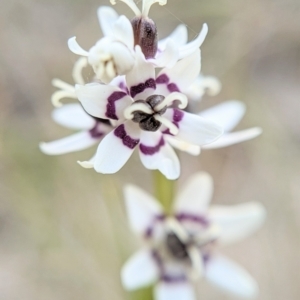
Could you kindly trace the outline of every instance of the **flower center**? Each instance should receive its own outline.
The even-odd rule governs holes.
[[[164,96],[158,95],[153,95],[144,100],[139,100],[135,101],[135,105],[137,109],[132,112],[133,117],[132,120],[134,122],[139,123],[140,128],[146,131],[157,131],[160,127],[162,123],[158,120],[157,121],[156,115],[161,115],[166,112],[167,107],[165,106],[161,109],[156,109],[157,105],[161,103],[165,98]]]
[[[188,249],[189,243],[183,243],[175,233],[171,232],[172,233],[168,233],[166,239],[166,243],[168,251],[177,259],[181,260],[185,259],[189,257]]]

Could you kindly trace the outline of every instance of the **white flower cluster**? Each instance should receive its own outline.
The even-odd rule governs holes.
[[[254,138],[261,133],[261,129],[256,127],[236,132],[231,132],[245,114],[245,106],[239,101],[231,100],[201,112],[192,111],[193,103],[200,100],[205,93],[212,95],[218,94],[222,86],[215,77],[201,75],[201,57],[200,48],[208,32],[208,26],[204,24],[198,36],[192,41],[188,42],[186,26],[180,25],[166,38],[159,41],[155,23],[148,16],[151,5],[157,2],[161,5],[166,4],[166,0],[143,0],[141,11],[133,0],[123,0],[136,15],[131,21],[124,16],[120,16],[110,7],[100,7],[98,11],[99,22],[104,36],[88,52],[78,44],[75,37],[69,39],[68,44],[71,51],[80,56],[73,70],[74,86],[57,79],[53,80],[53,85],[59,89],[52,95],[52,103],[56,106],[52,115],[54,120],[61,125],[79,131],[73,135],[54,141],[40,144],[41,151],[52,156],[82,150],[99,143],[96,153],[91,159],[77,162],[84,168],[94,168],[98,173],[109,174],[115,173],[123,167],[134,151],[138,149],[141,162],[147,169],[158,170],[169,180],[176,180],[180,175],[180,163],[174,148],[198,156],[202,149],[212,149],[228,146]],[[257,203],[242,204],[231,208],[219,206],[208,208],[212,192],[212,180],[207,173],[195,174],[175,201],[173,215],[168,215],[157,201],[137,187],[127,186],[125,190],[126,205],[131,228],[145,240],[145,247],[134,255],[125,265],[122,271],[122,280],[125,288],[129,290],[156,283],[154,294],[156,300],[192,300],[196,299],[191,283],[204,277],[223,288],[242,296],[251,297],[257,293],[257,285],[248,273],[234,263],[215,252],[216,245],[235,241],[251,233],[261,225],[265,214],[263,207]],[[85,82],[82,75],[83,68],[90,66],[95,71],[92,82]],[[64,98],[76,99],[80,102],[62,105]]]

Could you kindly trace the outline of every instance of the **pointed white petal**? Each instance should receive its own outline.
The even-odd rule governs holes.
[[[258,127],[253,127],[255,128],[252,128],[241,131],[225,134],[219,138],[219,139],[212,143],[203,147],[203,149],[213,149],[225,147],[229,146],[249,140],[254,138],[258,136],[262,133],[262,129]]]
[[[79,100],[82,104],[84,108],[89,114],[100,118],[107,119],[114,119],[112,120],[124,119],[123,114],[124,109],[132,103],[132,99],[123,91],[117,87],[113,86],[96,83],[92,83],[83,86],[79,85],[76,85],[76,93]]]
[[[145,236],[147,229],[153,226],[156,219],[164,214],[163,209],[159,202],[156,201],[156,199],[138,187],[131,185],[126,185],[124,191],[126,210],[128,217],[130,226],[133,232],[141,236]]]
[[[201,153],[201,149],[200,146],[194,145],[183,141],[176,138],[176,137],[167,134],[165,135],[164,136],[165,140],[173,147],[179,150],[186,152],[191,155],[196,156],[197,156]]]
[[[99,23],[103,34],[105,36],[113,36],[113,28],[114,24],[117,20],[119,16],[118,15],[116,11],[112,8],[108,6],[100,6],[97,11]]]
[[[93,138],[92,138],[91,134],[87,131],[83,131],[69,136],[61,139],[46,143],[40,143],[40,148],[43,153],[50,155],[57,155],[69,153],[78,151],[89,148],[95,144],[100,140]]]
[[[264,221],[266,216],[266,212],[264,207],[260,203],[254,202],[245,203],[233,206],[212,206],[209,211],[209,219],[214,223],[220,228],[220,236],[218,242],[225,244],[236,242],[243,239],[247,237],[261,227]]]
[[[99,145],[97,151],[96,158],[94,163],[94,167],[97,172],[105,174],[110,174],[115,173],[121,169],[133,153],[135,146],[139,143],[140,129],[136,127],[130,120],[127,123],[119,125],[116,129],[107,135],[105,137]]]
[[[200,74],[196,79],[188,88],[184,93],[186,94],[189,99],[190,100],[195,101],[199,101],[203,98],[201,97],[205,94],[208,94],[209,96],[213,96],[217,95],[220,91],[222,86],[220,81],[215,77],[211,76],[204,76]]]
[[[132,290],[150,285],[158,279],[159,275],[159,271],[158,267],[153,258],[151,251],[147,249],[143,249],[136,253],[126,262],[121,271],[121,277],[124,288],[128,290]]]
[[[187,282],[177,283],[171,283],[159,282],[155,287],[154,292],[154,296],[155,300],[196,300],[196,296],[192,286],[191,284]]]
[[[228,101],[221,104],[215,106],[199,113],[199,116],[203,117],[210,120],[223,127],[224,131],[224,132],[228,132],[232,130],[240,121],[244,115],[246,110],[245,106],[242,102],[234,100],[230,101]]]
[[[133,51],[134,43],[133,29],[131,23],[125,16],[120,16],[114,25],[114,37],[119,41],[120,41],[126,45],[130,50],[132,49]]]
[[[142,162],[145,167],[151,170],[158,170],[164,174],[168,180],[172,180],[177,179],[180,174],[180,163],[178,158],[175,152],[170,145],[166,143],[160,131],[155,132],[151,132],[143,131],[141,137],[141,141],[139,147],[140,158]]]
[[[176,136],[177,139],[184,141],[188,143],[200,146],[211,143],[216,140],[221,136],[223,132],[222,128],[209,120],[205,119],[193,114],[182,111],[178,109],[168,109],[164,116],[168,118],[171,121],[179,128],[179,132]]]
[[[206,268],[206,273],[205,275],[208,280],[215,285],[221,288],[238,296],[248,298],[253,298],[257,296],[259,291],[257,283],[255,281],[247,271],[234,262],[225,257],[218,255],[214,255],[208,262]]]
[[[177,47],[178,47],[182,46],[186,44],[188,39],[188,34],[186,26],[182,24],[179,24],[175,29],[169,36],[163,39],[158,42],[158,49],[161,51],[165,49],[166,45],[168,40],[171,39],[176,43]]]
[[[76,103],[69,103],[71,104],[66,104],[63,106],[59,108],[54,109],[52,113],[52,117],[55,122],[65,127],[78,130],[88,130],[92,128],[95,124],[96,123],[95,119],[94,119],[86,113],[80,104]]]
[[[199,49],[204,41],[208,32],[208,28],[207,24],[203,24],[201,31],[197,37],[197,38],[185,45],[179,48],[179,57],[182,58],[192,54],[195,50]]]
[[[213,189],[213,181],[211,177],[208,173],[203,172],[199,172],[190,177],[181,190],[175,201],[175,212],[178,214],[182,213],[184,214],[188,214],[205,215],[212,197]]]
[[[176,43],[171,39],[170,38],[167,42],[164,50],[156,55],[155,59],[148,59],[148,61],[153,63],[157,67],[165,67],[169,68],[173,67],[178,60],[178,51]]]
[[[130,92],[131,96],[135,99],[140,99],[147,98],[154,91],[156,86],[155,81],[155,69],[152,63],[148,62],[145,58],[139,46],[136,46],[135,49],[136,54],[134,67],[126,74],[126,78],[127,86]]]
[[[80,45],[77,43],[76,38],[77,37],[73,37],[68,40],[68,46],[71,51],[76,54],[83,56],[88,56],[89,54],[89,52],[84,50],[85,49],[82,49]]]
[[[127,46],[120,42],[115,42],[111,44],[111,47],[110,52],[113,57],[114,64],[117,70],[117,74],[119,75],[123,75],[130,71],[133,68],[135,59],[133,53]]]
[[[84,161],[77,161],[78,164],[84,168],[89,169],[93,168],[94,166],[94,164],[96,156],[95,154],[90,160]]]
[[[196,78],[200,72],[201,64],[200,50],[198,49],[192,53],[192,54],[181,60],[176,63],[175,66],[169,69],[167,68],[163,69],[157,76],[156,81],[157,86],[162,94],[167,95],[171,92],[181,92],[186,90],[189,86]]]

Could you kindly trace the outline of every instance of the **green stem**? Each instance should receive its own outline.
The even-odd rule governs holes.
[[[167,179],[166,178],[163,174],[158,171],[154,171],[154,178],[155,194],[160,203],[163,205],[166,214],[171,214],[172,212],[172,208],[173,200],[174,196],[175,182]]]

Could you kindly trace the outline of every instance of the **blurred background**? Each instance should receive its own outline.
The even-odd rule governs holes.
[[[148,191],[152,191],[151,173],[143,168],[136,153],[120,172],[113,176],[103,176],[91,170],[82,169],[75,161],[90,158],[95,149],[56,157],[46,156],[39,151],[38,144],[67,136],[72,132],[55,124],[49,115],[53,109],[49,99],[55,90],[50,83],[54,76],[72,84],[71,69],[77,57],[67,49],[67,39],[75,35],[83,48],[88,49],[101,37],[96,11],[99,5],[109,5],[109,1],[79,0],[2,0],[0,6],[0,173],[0,300],[59,300],[132,299],[120,286],[119,272],[121,265],[137,247],[138,242],[129,231],[124,213],[121,187],[127,182],[138,184]],[[261,291],[259,298],[265,300],[300,299],[299,275],[300,263],[300,116],[300,0],[213,0],[209,1],[191,0],[169,0],[165,7],[153,6],[149,15],[157,22],[160,37],[165,37],[179,24],[184,23],[188,27],[190,40],[195,37],[205,21],[209,26],[209,34],[202,48],[202,72],[206,75],[214,75],[222,81],[223,89],[217,97],[204,97],[200,108],[206,108],[225,100],[240,99],[247,105],[247,113],[237,129],[259,126],[263,128],[263,135],[251,141],[219,150],[206,150],[198,158],[180,154],[182,165],[182,175],[178,183],[179,188],[189,174],[203,169],[213,175],[215,182],[214,203],[232,204],[255,200],[264,203],[268,212],[268,219],[263,229],[246,241],[222,250],[250,271],[259,283]],[[202,299],[236,299],[202,281],[198,289]],[[132,13],[122,2],[114,7],[120,13],[132,17]],[[143,299],[137,292],[136,299]]]

